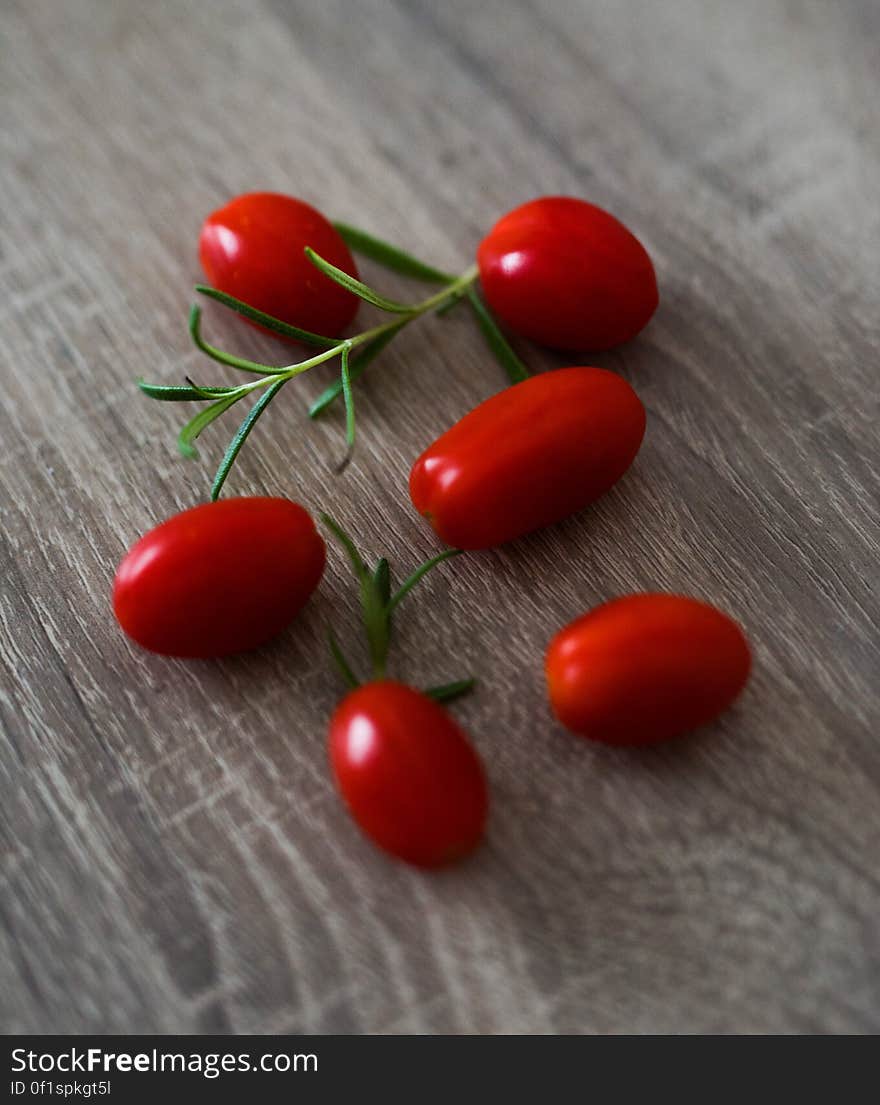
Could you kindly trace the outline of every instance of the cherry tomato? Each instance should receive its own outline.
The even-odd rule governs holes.
[[[483,835],[488,806],[487,786],[481,762],[461,728],[443,708],[420,691],[392,681],[376,681],[350,692],[339,705],[331,719],[329,741],[330,758],[337,784],[356,822],[377,845],[400,859],[419,867],[435,867],[459,858],[474,849]]]
[[[442,435],[416,460],[409,478],[410,494],[414,507],[427,518],[443,541],[461,548],[476,549],[499,544],[577,512],[604,493],[624,474],[638,452],[645,429],[645,409],[629,384],[612,372],[592,367],[568,367],[540,374],[510,387],[483,402]]]
[[[335,266],[356,277],[359,273],[348,247],[334,227],[320,212],[298,199],[274,193],[243,194],[210,215],[203,224],[199,245],[200,259],[208,280],[217,288],[269,314],[298,327],[327,336],[335,336],[353,321],[359,300],[315,268],[303,252],[307,245]]]
[[[564,627],[551,642],[546,657],[546,675],[552,708],[565,727],[588,738],[617,745],[651,744],[676,736],[711,721],[732,703],[747,682],[751,664],[750,648],[741,629],[731,618],[705,602],[678,595],[648,593],[625,596],[601,605]]]
[[[647,324],[659,303],[656,277],[650,257],[636,237],[611,214],[583,200],[567,197],[544,197],[525,204],[506,214],[480,243],[477,258],[484,295],[492,309],[513,331],[548,347],[566,350],[603,350],[630,340]]]
[[[181,657],[217,657],[254,648],[279,633],[299,611],[320,581],[325,563],[325,545],[308,513],[298,504],[278,497],[233,498],[202,505],[175,515],[146,534],[128,552],[117,569],[113,591],[114,610],[120,626],[135,641],[151,651]]]

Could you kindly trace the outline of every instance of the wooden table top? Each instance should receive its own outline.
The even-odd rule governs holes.
[[[2,393],[0,415],[2,824],[3,862],[0,988],[5,1032],[863,1032],[880,1030],[880,652],[878,648],[878,397],[880,8],[870,0],[817,2],[433,0],[218,0],[214,3],[7,0],[2,14]],[[399,618],[395,674],[418,684],[476,671],[479,690],[455,709],[487,762],[494,802],[488,841],[469,863],[431,876],[388,862],[357,834],[334,793],[325,760],[326,722],[342,690],[325,657],[326,624],[354,633],[357,597],[338,549],[317,595],[294,627],[269,649],[223,662],[175,662],[141,652],[117,631],[107,598],[115,564],[132,539],[169,514],[204,499],[231,423],[205,431],[201,460],[181,460],[174,445],[184,407],[143,399],[134,380],[226,382],[191,345],[186,329],[201,218],[238,192],[289,191],[454,271],[466,267],[481,236],[502,212],[538,194],[578,194],[612,210],[640,235],[657,263],[662,305],[646,332],[623,349],[590,358],[629,379],[648,408],[648,434],[635,466],[615,490],[579,517],[498,551],[463,557],[435,574]],[[334,375],[322,368],[285,389],[248,442],[227,492],[283,494],[338,516],[372,558],[386,552],[401,572],[439,547],[404,492],[411,459],[440,431],[504,382],[465,310],[412,325],[358,387],[359,450],[341,477],[342,412],[312,425],[304,410]],[[593,747],[563,732],[548,714],[540,663],[548,637],[574,615],[614,594],[674,589],[710,599],[742,620],[755,647],[755,675],[737,707],[696,737],[651,752]],[[282,364],[289,349],[211,308],[205,330],[217,344]],[[420,289],[365,262],[362,273],[391,296],[414,297]],[[521,342],[516,347],[536,370],[567,362]]]

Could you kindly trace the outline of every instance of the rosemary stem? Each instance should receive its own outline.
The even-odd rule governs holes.
[[[409,322],[445,303],[456,300],[470,291],[478,275],[477,265],[472,265],[459,276],[449,281],[437,292],[410,307],[384,298],[331,266],[331,276],[341,283],[343,277],[355,285],[351,290],[395,315],[393,319],[348,338],[328,339],[303,330],[295,331],[312,345],[331,341],[331,345],[301,362],[275,368],[233,356],[203,342],[200,331],[201,310],[196,304],[190,311],[190,333],[196,345],[213,359],[245,371],[258,374],[258,378],[235,388],[200,388],[187,378],[188,389],[152,388],[154,398],[182,398],[179,392],[184,391],[187,398],[197,397],[212,403],[184,426],[178,438],[181,452],[188,456],[195,456],[193,442],[205,428],[241,399],[262,389],[266,389],[253,405],[225,453],[212,487],[212,500],[216,500],[243,443],[267,406],[286,382],[320,364],[341,356],[341,388],[346,404],[346,455],[338,470],[343,469],[352,455],[355,433],[355,412],[351,384],[354,375],[349,364],[352,349],[373,342],[372,356]],[[241,311],[252,320],[284,324],[225,294],[220,301]],[[387,626],[381,627],[373,643],[375,669],[378,678],[384,672],[383,633],[387,643]],[[390,604],[395,605],[413,582],[409,580]],[[321,268],[327,269],[327,264],[307,250],[307,254]],[[365,367],[372,351],[367,347],[361,355]],[[385,620],[391,615],[384,599],[381,604]],[[336,656],[340,668],[344,670],[344,657]],[[375,628],[380,622],[369,623]],[[348,670],[346,678],[353,677]]]

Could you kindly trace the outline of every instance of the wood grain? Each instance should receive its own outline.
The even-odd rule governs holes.
[[[12,0],[3,4],[0,306],[4,362],[0,415],[2,823],[2,1028],[8,1032],[870,1032],[880,1030],[880,650],[878,646],[878,395],[880,10],[872,0],[606,2],[373,0],[167,2]],[[466,265],[482,232],[506,209],[539,193],[577,193],[612,209],[636,229],[657,260],[662,309],[637,342],[593,360],[627,376],[648,407],[647,441],[631,474],[596,507],[550,531],[439,570],[400,621],[398,674],[436,682],[475,669],[480,692],[457,709],[488,763],[495,800],[489,841],[473,861],[431,879],[388,863],[355,833],[329,784],[323,746],[327,716],[341,690],[324,657],[325,625],[354,626],[354,592],[336,551],[321,591],[292,631],[264,652],[219,663],[173,663],[130,648],[112,622],[107,591],[121,551],[156,520],[203,497],[230,425],[205,434],[202,462],[179,460],[173,445],[181,409],[141,399],[133,379],[215,379],[185,333],[199,220],[233,194],[262,187],[292,192],[452,269]],[[303,412],[330,377],[318,372],[285,390],[251,438],[227,490],[286,494],[336,514],[374,557],[385,550],[402,572],[436,546],[403,493],[410,461],[433,435],[503,383],[465,313],[423,322],[399,339],[359,389],[360,451],[341,479],[329,472],[342,447],[340,415],[310,426]],[[539,661],[551,632],[590,604],[629,590],[654,588],[704,595],[742,619],[756,647],[756,675],[739,705],[706,733],[658,752],[617,753],[572,740],[549,719]],[[205,320],[218,343],[273,359],[284,351],[215,310]],[[394,296],[413,289],[365,265],[364,272]],[[535,368],[563,362],[522,345]]]

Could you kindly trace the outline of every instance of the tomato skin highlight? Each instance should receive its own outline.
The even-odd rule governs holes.
[[[751,667],[751,651],[742,630],[734,620],[709,604],[681,595],[647,593],[624,596],[599,606],[569,624],[554,637],[547,650],[545,668],[551,706],[559,721],[567,728],[587,738],[615,745],[647,745],[673,738],[712,721],[732,703],[746,685]]]
[[[348,247],[334,227],[319,211],[298,199],[275,193],[252,193],[240,195],[207,217],[201,229],[198,254],[208,280],[216,288],[290,324],[328,337],[336,336],[352,322],[359,306],[358,298],[321,273],[308,259],[303,251],[307,245],[329,262],[357,278],[358,270]]]
[[[537,375],[497,393],[471,411],[432,444],[414,463],[409,482],[411,500],[445,542],[460,548],[477,549],[501,544],[581,510],[609,489],[629,467],[638,452],[645,430],[645,409],[629,384],[611,371],[591,367],[566,367]]]
[[[488,810],[488,792],[482,763],[467,737],[448,712],[424,694],[401,683],[381,679],[355,689],[342,700],[331,719],[329,734],[329,755],[336,782],[357,824],[380,848],[410,864],[428,869],[449,863],[472,851],[483,837]]]
[[[549,347],[564,350],[606,350],[630,340],[647,324],[659,304],[656,275],[649,255],[635,236],[611,214],[594,205],[573,197],[544,197],[522,205],[503,216],[482,241],[476,254],[485,298],[494,312],[516,333]]]
[[[326,547],[309,514],[299,505],[283,498],[242,497],[204,504],[172,516],[139,539],[119,564],[113,587],[113,605],[117,620],[127,635],[147,650],[171,656],[194,658],[218,657],[255,648],[281,632],[309,599],[324,571]]]

